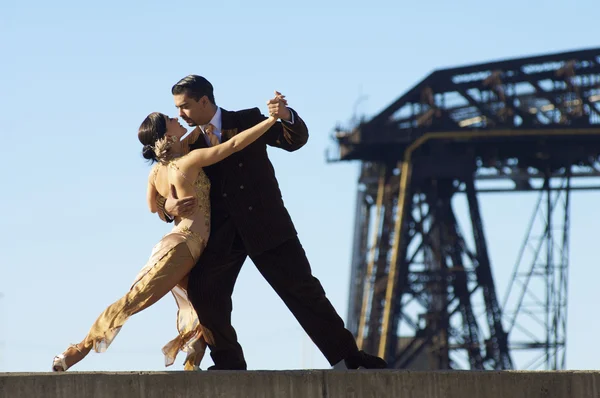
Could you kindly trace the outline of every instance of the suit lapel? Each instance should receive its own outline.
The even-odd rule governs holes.
[[[235,123],[234,113],[221,108],[221,143],[225,142],[231,138],[231,132],[234,127]],[[211,184],[215,185],[219,184],[222,191],[225,187],[225,177],[221,174],[220,181],[215,181],[211,180]],[[220,168],[222,174],[224,172],[225,168],[224,162],[222,161],[211,167],[216,167]]]
[[[233,116],[234,113],[221,108],[221,130],[230,129],[232,128],[234,123]]]
[[[235,113],[225,110],[221,108],[221,144],[227,141],[237,134],[238,130],[235,125]]]

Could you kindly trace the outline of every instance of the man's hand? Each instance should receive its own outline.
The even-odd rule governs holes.
[[[271,99],[272,100],[267,101],[269,113],[272,116],[286,121],[291,122],[292,118],[291,111],[287,107],[287,100],[285,100],[285,96],[275,90],[275,98]]]
[[[175,217],[187,217],[192,215],[196,208],[197,204],[197,200],[195,196],[190,196],[178,199],[177,194],[175,187],[171,184],[171,195],[166,199],[165,206],[165,210],[170,216]]]

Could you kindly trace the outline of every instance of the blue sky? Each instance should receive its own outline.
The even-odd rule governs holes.
[[[346,123],[354,114],[373,116],[434,69],[491,60],[598,46],[598,3],[594,0],[579,0],[570,7],[559,1],[451,2],[356,1],[250,2],[237,1],[168,3],[155,1],[52,2],[11,0],[0,4],[0,121],[5,169],[1,194],[2,224],[0,233],[0,371],[49,371],[52,357],[83,337],[96,317],[107,305],[125,293],[158,239],[171,228],[146,210],[145,189],[148,166],[142,159],[135,131],[145,116],[154,110],[176,115],[169,87],[187,73],[201,74],[213,82],[217,104],[230,110],[259,106],[263,110],[274,89],[283,92],[308,125],[312,136],[305,148],[293,154],[270,149],[284,197],[316,274],[338,311],[345,317],[358,163],[326,164],[324,151],[334,147],[330,137],[337,122]],[[328,364],[249,261],[241,272],[234,294],[233,321],[244,347],[250,369],[328,368]],[[592,304],[600,299],[597,283],[600,277],[596,254],[599,192],[575,193],[572,199],[571,266],[567,368],[596,369],[600,348],[593,344],[600,322]],[[106,354],[91,354],[76,370],[164,370],[160,348],[175,334],[175,304],[170,295],[149,310],[130,319]],[[481,199],[497,287],[503,293],[535,198],[524,195],[486,195]],[[170,369],[180,370],[182,358]],[[212,364],[208,357],[202,367]]]

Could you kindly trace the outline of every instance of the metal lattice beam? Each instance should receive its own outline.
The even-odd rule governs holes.
[[[512,369],[522,362],[522,351],[532,352],[531,366],[559,370],[565,366],[567,281],[568,273],[568,201],[570,191],[600,189],[597,184],[571,186],[570,181],[600,175],[600,49],[588,49],[435,71],[372,119],[335,135],[341,160],[363,160],[356,229],[349,316],[350,326],[364,349],[377,352],[396,367],[430,368]],[[546,230],[528,269],[518,260],[509,291],[511,297],[520,297],[520,301],[499,303],[478,200],[478,192],[542,191],[545,199],[545,220]],[[468,248],[451,206],[452,196],[465,193],[468,201],[474,247]],[[478,182],[507,180],[512,186],[480,188]],[[544,293],[540,298],[530,282],[537,278],[537,285]],[[533,297],[538,306],[535,312],[525,302]],[[527,326],[527,322],[537,322],[539,330]],[[564,186],[551,181],[567,181]]]

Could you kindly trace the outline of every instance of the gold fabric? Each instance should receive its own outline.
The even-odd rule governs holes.
[[[128,318],[152,305],[171,291],[178,305],[177,320],[178,335],[164,346],[162,350],[165,356],[165,366],[172,365],[178,353],[182,351],[187,353],[184,369],[190,370],[200,363],[206,348],[203,329],[199,322],[194,309],[187,295],[187,275],[196,263],[206,245],[210,230],[210,203],[209,198],[210,182],[205,174],[201,171],[195,180],[191,181],[179,171],[175,160],[167,165],[169,172],[177,172],[193,185],[198,203],[196,211],[189,217],[176,219],[174,228],[155,245],[148,261],[138,274],[131,288],[123,297],[112,304],[99,316],[91,328],[84,342],[85,348],[92,348],[97,352],[104,352],[110,345]],[[157,164],[156,168],[165,166]]]

